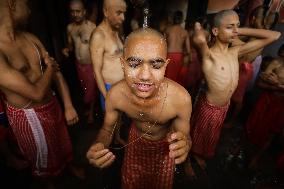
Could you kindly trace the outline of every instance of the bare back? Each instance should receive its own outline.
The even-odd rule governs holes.
[[[166,33],[167,42],[168,46],[168,52],[184,52],[184,48],[186,48],[186,41],[188,37],[188,32],[179,25],[172,25],[167,28],[165,33]]]
[[[209,102],[215,105],[222,106],[228,103],[230,99],[238,84],[239,75],[238,48],[229,48],[227,52],[217,53],[210,49],[210,53],[209,57],[204,59],[202,67],[206,80],[208,88],[207,94],[207,98]]]
[[[123,45],[121,40],[119,37],[118,32],[108,32],[106,28],[105,28],[103,24],[100,24],[94,31],[93,35],[93,39],[91,39],[94,46],[91,45],[91,53],[95,53],[94,55],[94,59],[96,59],[96,55],[97,51],[100,57],[101,56],[101,60],[96,60],[99,61],[103,61],[99,64],[101,64],[101,71],[103,79],[105,83],[114,84],[123,79],[124,75],[120,61],[120,57],[122,56],[123,49]],[[98,45],[94,44],[99,40],[100,40]],[[100,49],[99,52],[96,49]],[[95,62],[96,65],[96,61],[95,61],[92,61]]]
[[[0,63],[0,68],[3,71],[12,73],[15,72],[23,76],[29,83],[34,83],[42,77],[42,68],[40,63],[41,61],[41,55],[39,47],[35,40],[29,34],[25,33],[22,33],[17,35],[15,42],[10,43],[6,43],[0,42],[0,52],[2,57],[4,61]],[[7,98],[8,103],[16,107],[22,108],[28,105],[31,105],[31,100],[20,95],[12,91],[2,87],[1,89]],[[34,106],[38,105],[43,104],[51,98],[44,98],[44,102],[32,103]],[[0,77],[0,79],[6,79]]]
[[[180,123],[177,127],[178,119],[183,116],[180,115],[189,113],[189,115],[185,115],[186,118],[185,121],[187,125],[184,129],[186,134],[189,130],[189,121],[191,110],[191,105],[190,96],[186,90],[172,81],[167,79],[165,79],[160,88],[159,95],[155,98],[149,101],[142,99],[137,99],[134,95],[130,90],[125,81],[121,81],[111,89],[110,94],[110,100],[114,107],[118,110],[124,112],[134,121],[139,133],[145,138],[149,140],[159,140],[165,137],[170,131],[174,131],[178,126],[180,126],[184,123]],[[184,99],[182,100],[176,100],[178,99]]]
[[[91,64],[91,59],[89,49],[89,45],[90,37],[92,32],[95,28],[96,26],[91,21],[87,20],[85,20],[82,24],[78,25],[74,23],[71,23],[68,27],[68,32],[74,43],[75,52],[76,58],[79,62],[79,63],[86,64]]]

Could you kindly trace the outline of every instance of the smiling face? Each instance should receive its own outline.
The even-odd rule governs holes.
[[[157,95],[161,84],[163,82],[164,78],[165,71],[168,60],[166,60],[166,53],[167,53],[165,40],[157,34],[149,33],[145,32],[140,34],[134,35],[129,37],[126,44],[124,51],[124,56],[122,59],[122,63],[124,71],[126,81],[131,90],[137,97],[144,98],[150,98]]]
[[[215,37],[222,42],[227,43],[232,43],[238,36],[238,28],[240,24],[238,15],[235,13],[229,13],[231,14],[224,15],[224,16],[220,18],[220,22],[218,25],[218,26],[213,27],[212,32]]]

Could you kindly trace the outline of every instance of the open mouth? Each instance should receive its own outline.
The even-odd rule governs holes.
[[[137,89],[142,92],[148,92],[153,88],[153,84],[141,83],[137,83],[135,84]]]

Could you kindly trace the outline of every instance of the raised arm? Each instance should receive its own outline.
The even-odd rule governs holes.
[[[241,46],[239,52],[239,56],[255,51],[275,41],[279,38],[281,34],[280,32],[262,29],[244,28],[239,28],[238,31],[239,35],[244,36],[253,37],[257,39],[248,42]]]
[[[115,160],[115,157],[112,152],[110,152],[108,148],[113,138],[114,132],[119,115],[118,111],[115,107],[115,100],[116,102],[115,94],[112,94],[112,90],[110,90],[106,97],[106,110],[103,127],[100,130],[98,134],[95,142],[89,149],[87,153],[87,157],[89,161],[89,163],[93,165],[94,166],[102,168],[107,167]]]
[[[54,72],[57,71],[58,67],[54,60],[52,59],[47,55],[44,57],[47,68],[44,72],[42,77],[36,82],[35,83],[31,83],[22,73],[15,69],[11,66],[10,65],[6,56],[1,53],[0,54],[0,86],[3,90],[4,91],[6,90],[11,91],[20,95],[24,97],[32,100],[36,102],[41,102],[49,89],[52,78]]]
[[[181,94],[179,98],[176,99],[184,99],[181,101],[177,101],[176,107],[177,111],[177,116],[173,121],[173,127],[174,133],[171,134],[169,138],[169,142],[171,143],[169,147],[170,151],[170,157],[175,158],[175,164],[179,164],[185,161],[189,151],[191,147],[190,128],[190,125],[189,125],[192,108],[191,99],[190,95],[185,91],[184,91],[182,96]]]
[[[102,31],[97,28],[96,28],[92,34],[91,36],[90,43],[90,50],[91,58],[93,66],[94,74],[98,87],[103,96],[106,98],[107,90],[106,91],[104,80],[102,74],[103,61],[104,51],[104,46],[105,36]]]
[[[199,22],[196,22],[194,27],[193,40],[194,43],[197,47],[203,59],[208,58],[210,54],[210,52],[209,48],[207,44],[206,36],[206,32],[204,30],[201,26]]]

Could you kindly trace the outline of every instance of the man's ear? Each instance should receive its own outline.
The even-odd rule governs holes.
[[[108,11],[107,8],[103,8],[103,13],[105,18],[106,17],[107,19],[108,15]]]
[[[212,29],[212,34],[216,37],[218,34],[218,29],[219,28],[215,27],[213,28]]]
[[[170,62],[170,59],[166,59],[165,66],[166,68],[167,66]]]
[[[16,0],[7,0],[8,6],[11,11],[15,11],[16,7]]]
[[[120,57],[120,63],[122,67],[123,71],[125,69],[124,62],[124,61],[123,57]]]

